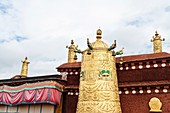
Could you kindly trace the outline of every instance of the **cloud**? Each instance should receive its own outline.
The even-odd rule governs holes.
[[[0,13],[3,14],[7,14],[9,10],[10,8],[11,10],[11,4],[7,3],[3,2],[5,3],[1,2],[0,3]]]
[[[143,18],[139,18],[134,20],[133,20],[129,22],[127,22],[127,25],[139,27],[149,23],[153,21],[152,20],[142,19]]]
[[[6,42],[6,40],[2,39],[0,39],[0,44]]]
[[[167,43],[163,43],[164,45],[164,50],[169,51],[169,46],[168,46],[170,38],[169,36],[170,28],[170,24],[168,23],[170,19],[170,15],[167,13],[170,5],[168,0],[156,0],[158,1],[153,0],[147,1],[148,0],[138,1],[131,0],[127,1],[119,0],[120,1],[110,0],[103,1],[93,0],[94,1],[88,0],[83,1],[75,0],[71,1],[47,0],[33,0],[23,1],[19,0],[15,1],[10,0],[6,0],[5,2],[0,3],[0,51],[1,55],[0,60],[0,78],[9,78],[15,75],[20,73],[21,67],[21,59],[22,61],[26,55],[30,61],[29,70],[29,76],[42,75],[56,73],[55,67],[56,67],[63,63],[67,62],[67,57],[68,51],[65,47],[70,44],[70,40],[74,40],[76,45],[78,45],[81,50],[87,49],[86,41],[87,37],[92,42],[96,40],[96,30],[100,27],[103,32],[102,38],[108,45],[112,44],[113,40],[117,40],[117,46],[116,50],[120,50],[123,46],[125,49],[124,55],[152,53],[152,43],[149,41],[154,34],[155,30],[157,30],[163,38],[166,38]],[[80,57],[82,55],[77,55]]]
[[[13,40],[17,40],[15,41],[20,42],[27,39],[28,38],[21,36],[17,36],[17,35],[13,38],[11,39]]]
[[[170,12],[170,6],[168,6],[165,8],[165,12]]]

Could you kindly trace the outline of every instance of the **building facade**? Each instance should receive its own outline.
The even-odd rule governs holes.
[[[35,77],[27,77],[27,72],[22,71],[21,75],[16,76],[11,79],[0,80],[0,113],[63,113],[76,113],[77,106],[78,100],[80,93],[79,87],[82,74],[82,62],[77,62],[75,50],[79,53],[81,53],[74,44],[73,40],[68,48],[69,49],[68,58],[68,62],[60,65],[55,69],[62,74],[56,75],[47,75]],[[120,99],[120,104],[121,112],[124,113],[170,113],[169,103],[170,99],[170,54],[166,52],[162,52],[162,42],[163,40],[156,31],[156,33],[152,40],[154,48],[154,53],[148,54],[144,54],[125,56],[116,56],[115,61],[116,70],[118,81],[118,92]],[[111,55],[120,54],[122,51],[115,52],[113,50]],[[26,68],[21,69],[29,70],[25,62]],[[93,52],[88,50],[87,50],[87,52]]]

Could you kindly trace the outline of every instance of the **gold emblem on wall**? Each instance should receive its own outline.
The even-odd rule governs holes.
[[[150,111],[151,112],[162,112],[161,107],[162,107],[162,103],[161,102],[157,97],[152,97],[154,98],[151,98],[149,103]]]

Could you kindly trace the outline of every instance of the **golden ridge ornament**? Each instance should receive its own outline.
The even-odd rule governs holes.
[[[66,46],[67,49],[68,47],[68,63],[72,63],[76,62],[77,58],[76,53],[74,51],[78,48],[76,47],[79,47],[74,45],[74,41],[72,39],[71,41],[71,45],[70,46]]]
[[[79,96],[76,113],[121,113],[120,100],[119,101],[118,86],[117,75],[116,70],[115,59],[116,51],[115,53],[113,49],[116,47],[116,40],[112,46],[108,47],[108,45],[101,40],[101,36],[102,32],[99,28],[99,30],[97,30],[97,37],[96,35],[97,40],[95,42],[91,43],[90,43],[88,38],[87,42],[88,48],[80,53],[82,53],[81,73],[80,78]]]
[[[22,63],[21,75],[24,76],[26,76],[27,78],[28,70],[28,64],[31,62],[29,62],[27,57],[26,56],[23,62],[22,60],[23,65]]]
[[[163,38],[162,40],[161,37],[158,33],[159,32],[155,31],[155,37],[153,36],[151,40],[152,43],[153,41],[153,45],[154,53],[158,53],[162,52],[162,41],[166,40]]]

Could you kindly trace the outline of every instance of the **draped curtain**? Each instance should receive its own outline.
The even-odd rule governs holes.
[[[23,87],[20,86],[16,88],[17,90],[12,90],[15,89],[15,87],[11,87],[11,90],[9,85],[8,88],[0,88],[0,104],[11,105],[28,104],[45,103],[53,104],[56,105],[60,104],[61,92],[58,87],[57,88],[55,83],[47,85],[47,82],[41,82],[43,83],[32,84],[28,84]],[[34,84],[34,88],[33,86]]]

